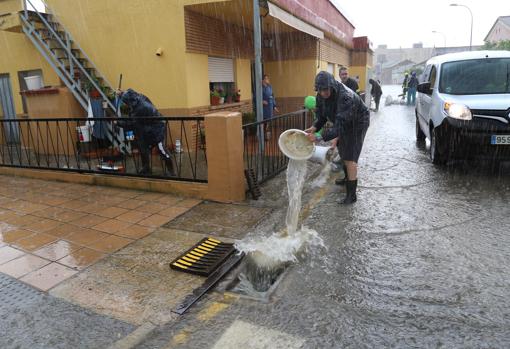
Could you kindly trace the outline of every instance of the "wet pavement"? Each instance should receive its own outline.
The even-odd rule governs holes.
[[[25,302],[28,310],[19,311],[16,304],[0,322],[1,332],[11,334],[0,339],[0,347],[25,348],[40,347],[51,348],[102,348],[145,327],[138,338],[133,337],[129,348],[417,348],[506,348],[510,346],[510,245],[509,172],[503,165],[497,172],[488,164],[477,162],[453,163],[445,169],[430,164],[427,146],[417,146],[414,136],[414,109],[399,105],[384,107],[373,116],[360,162],[358,202],[346,208],[333,202],[345,192],[317,164],[308,164],[308,177],[303,194],[302,223],[320,234],[327,248],[316,248],[288,269],[266,303],[245,298],[235,293],[215,291],[209,293],[182,317],[170,311],[205,279],[169,269],[168,262],[206,235],[225,241],[252,236],[267,236],[285,227],[287,193],[285,173],[262,186],[262,199],[234,205],[189,202],[162,195],[84,186],[78,187],[94,195],[107,198],[111,190],[126,200],[109,204],[127,210],[144,207],[149,216],[118,210],[105,212],[94,205],[80,205],[77,196],[49,195],[42,201],[38,187],[61,188],[59,183],[27,180],[22,188],[4,187],[0,205],[9,214],[0,216],[5,239],[0,244],[0,265],[16,279],[56,264],[68,268],[74,273],[48,287],[50,293],[43,293],[9,277],[7,285],[19,285],[37,294],[38,303],[30,309],[31,295],[19,294],[17,302]],[[77,226],[132,240],[128,245],[113,247],[90,266],[68,267],[62,253],[74,254],[73,244],[101,253],[86,231],[75,232],[73,242],[59,236],[67,230],[58,225]],[[42,240],[17,246],[10,242],[28,238],[21,232],[10,233],[12,225],[20,225],[18,230],[55,236],[61,245],[46,251],[45,247],[56,243]],[[146,228],[130,229],[106,223],[103,219],[117,220]],[[91,210],[82,216],[67,212],[83,206]],[[31,205],[17,205],[16,200],[31,200]],[[22,260],[15,268],[9,269],[11,260]],[[59,319],[70,319],[61,329]],[[49,275],[59,275],[59,270],[48,270]],[[0,281],[0,298],[6,289]],[[46,212],[45,218],[35,214],[42,210]],[[157,201],[154,206],[145,201]],[[129,236],[118,235],[127,231]]]
[[[0,311],[2,315],[0,319],[0,347],[6,349],[10,348],[53,349],[84,348],[105,348],[132,332],[136,326],[110,317],[100,315],[49,295],[15,279],[0,273]]]
[[[339,206],[333,201],[344,194],[344,188],[335,187],[332,176],[322,188],[305,187],[303,224],[318,231],[328,250],[319,250],[291,267],[268,303],[245,299],[235,295],[213,292],[177,321],[161,326],[136,348],[470,348],[508,348],[510,344],[510,221],[509,199],[510,177],[507,169],[493,170],[491,165],[480,162],[452,163],[447,169],[433,166],[428,157],[428,146],[417,146],[414,136],[414,109],[405,106],[396,105],[383,108],[373,116],[360,162],[358,202],[350,207]],[[262,188],[263,197],[256,205],[273,207],[273,213],[248,234],[267,235],[284,227],[285,177],[280,176]],[[387,92],[392,90],[387,86],[382,89]]]

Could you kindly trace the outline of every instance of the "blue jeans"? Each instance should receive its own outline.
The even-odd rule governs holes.
[[[407,93],[407,105],[415,105],[416,95],[416,87],[409,87]]]

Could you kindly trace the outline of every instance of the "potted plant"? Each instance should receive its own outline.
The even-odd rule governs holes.
[[[83,87],[88,93],[91,99],[97,99],[101,97],[101,95],[92,82],[88,80],[87,80],[83,82]],[[98,86],[101,88],[101,86],[98,79],[97,78],[93,76],[93,82]]]
[[[218,91],[218,92],[220,96],[220,102],[218,103],[223,104],[225,101],[226,93],[221,87]]]
[[[225,99],[226,97],[225,103],[229,104],[233,102],[233,97],[232,93],[228,92],[227,91],[226,95]]]
[[[240,102],[241,92],[241,91],[239,88],[234,94],[234,102]]]
[[[218,91],[217,90],[213,90],[211,91],[210,92],[210,101],[212,106],[215,106],[220,104],[220,95]]]

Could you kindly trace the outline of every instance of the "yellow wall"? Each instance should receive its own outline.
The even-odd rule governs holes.
[[[184,9],[184,0],[86,0],[48,0],[50,6],[67,29],[113,86],[117,88],[119,75],[123,74],[123,88],[130,87],[147,95],[160,108],[184,108],[188,106],[186,93],[188,89],[186,76],[187,68],[185,48]],[[159,58],[155,53],[160,46],[165,51]]]
[[[188,53],[186,55],[186,79],[188,103],[188,107],[196,107],[205,106],[210,104],[209,89],[208,66],[208,55]]]
[[[0,0],[0,14],[4,14],[14,12],[20,11],[23,7],[23,5],[22,0]]]
[[[356,76],[359,76],[359,87],[361,91],[365,91],[366,89],[366,83],[368,79],[367,76],[368,70],[367,72],[367,67],[363,66],[351,66],[353,67],[349,67],[349,76],[353,78]]]
[[[237,88],[241,90],[241,100],[252,100],[252,94],[251,71],[251,61],[247,59],[235,59],[235,74],[236,84]]]
[[[300,97],[314,94],[314,79],[316,74],[317,66],[316,60],[312,59],[306,60],[295,60],[272,62],[266,62],[264,65],[264,73],[269,75],[274,94],[276,99],[288,97]]]
[[[41,69],[43,72],[43,81],[44,85],[51,85],[55,86],[60,84],[59,80],[56,74],[46,61],[39,53],[27,37],[21,33],[13,33],[4,31],[0,31],[0,45],[1,49],[0,60],[0,74],[8,73],[10,77],[15,109],[17,114],[23,113],[21,95],[19,94],[20,90],[20,86],[18,76],[18,71]]]

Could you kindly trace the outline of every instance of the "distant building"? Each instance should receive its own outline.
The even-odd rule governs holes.
[[[506,40],[510,40],[510,16],[499,16],[483,41],[496,43],[500,41]]]

